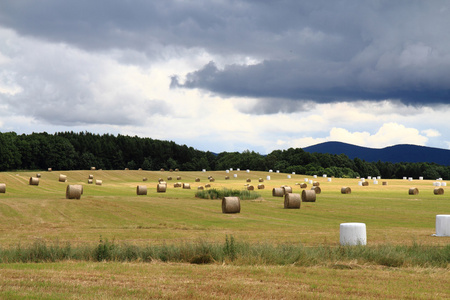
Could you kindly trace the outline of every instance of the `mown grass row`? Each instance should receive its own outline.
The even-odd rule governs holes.
[[[344,268],[349,268],[353,265],[369,264],[393,267],[433,267],[450,268],[450,244],[443,247],[414,244],[410,246],[381,245],[377,246],[328,246],[306,247],[300,244],[296,245],[286,245],[252,244],[235,241],[234,236],[226,236],[224,244],[202,241],[173,245],[157,245],[139,246],[127,244],[120,244],[100,238],[98,245],[72,247],[69,243],[62,244],[58,243],[48,244],[42,241],[38,241],[27,247],[18,246],[7,249],[0,249],[0,263],[32,263],[51,262],[71,260],[82,261],[149,262],[154,261],[188,263],[200,264],[225,263],[237,265],[287,265],[310,266],[340,266]]]

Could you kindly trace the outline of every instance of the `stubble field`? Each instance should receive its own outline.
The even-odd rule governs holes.
[[[319,247],[339,249],[339,224],[346,222],[361,222],[367,225],[367,247],[413,245],[446,248],[450,243],[450,237],[434,237],[436,214],[450,214],[450,195],[434,195],[432,181],[424,180],[379,180],[376,186],[370,179],[368,187],[358,186],[358,179],[325,178],[300,175],[291,175],[276,173],[246,171],[182,172],[117,171],[65,171],[41,172],[39,187],[28,185],[29,178],[37,172],[0,172],[0,183],[6,183],[6,193],[0,195],[0,249],[8,249],[31,246],[37,242],[51,244],[69,244],[74,248],[98,245],[100,239],[140,247],[151,245],[174,245],[203,243],[221,246],[227,238],[250,245],[292,245],[315,249]],[[203,265],[159,261],[98,262],[73,260],[38,263],[0,263],[0,298],[66,298],[80,299],[91,298],[215,298],[219,299],[304,298],[408,298],[439,299],[450,297],[450,283],[449,266],[425,267],[410,266],[392,267],[355,260],[334,261],[308,266],[293,264],[276,265],[260,261],[248,262],[238,259],[211,262]],[[241,212],[237,214],[222,214],[221,200],[201,199],[194,197],[198,186],[210,183],[213,188],[244,189],[248,178],[256,188],[259,178],[264,178],[265,190],[254,190],[262,195],[259,199],[241,201]],[[321,193],[315,202],[303,202],[300,209],[283,209],[283,197],[272,197],[272,188],[288,185],[292,187],[294,193],[302,193],[297,183],[303,183],[305,178],[320,182]],[[64,199],[67,184],[83,184],[83,194],[80,200]],[[167,193],[156,193],[156,185],[160,177],[168,182]],[[136,185],[145,185],[148,189],[148,195],[136,196]],[[86,184],[89,174],[102,181],[102,185]],[[191,189],[173,188],[175,182],[190,183]],[[340,194],[341,186],[350,186],[352,194]],[[419,195],[407,195],[410,187],[419,188]],[[67,175],[68,182],[58,182],[59,174]],[[215,178],[214,182],[209,183],[208,176]]]

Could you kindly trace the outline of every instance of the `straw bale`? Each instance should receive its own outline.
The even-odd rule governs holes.
[[[6,184],[4,183],[0,183],[0,193],[5,193],[6,191]]]
[[[264,184],[258,184],[257,188],[258,186],[258,189],[264,189],[265,188]]]
[[[200,190],[204,190],[204,187],[202,186],[198,186],[197,189]]]
[[[88,184],[92,184],[93,183],[93,179],[88,179]]]
[[[314,181],[313,184],[313,186],[318,186],[316,187],[320,186],[320,183],[316,181]]]
[[[272,192],[272,196],[277,197],[283,197],[285,193],[284,194],[284,189],[280,187],[281,188],[273,188]]]
[[[83,192],[83,186],[81,185],[67,185],[66,192],[66,199],[80,199]]]
[[[96,167],[92,167],[89,169],[93,170],[96,170]]]
[[[419,190],[418,189],[413,187],[414,188],[410,188],[409,191],[409,195],[415,195],[419,194]]]
[[[39,185],[39,178],[35,177],[30,177],[29,181],[29,185],[37,185],[35,186]]]
[[[440,187],[439,188],[435,188],[434,190],[434,194],[437,195],[443,195],[444,193],[444,189]]]
[[[173,169],[169,169],[169,172],[173,172]]]
[[[292,193],[292,187],[288,186],[282,186],[283,190],[284,190],[284,194]]]
[[[96,180],[95,183],[97,185],[102,185],[102,180]]]
[[[123,169],[126,171],[127,171],[130,169],[128,168]]]
[[[176,182],[178,183],[174,183],[174,187],[177,188],[178,187],[182,187],[182,183],[180,182]]]
[[[200,182],[200,178],[196,178],[195,181],[196,182]]]
[[[90,174],[88,177],[88,179],[93,179],[94,177],[94,175]]]
[[[300,194],[293,193],[289,193],[284,196],[284,208],[287,209],[300,209],[301,203],[301,198]]]
[[[302,188],[307,188],[307,184],[305,183],[302,183],[300,184],[300,188],[304,189]]]
[[[190,184],[188,183],[183,183],[183,189],[191,189]]]
[[[369,186],[369,182],[368,181],[364,181],[363,183],[362,181],[362,186]]]
[[[181,180],[181,176],[177,176],[177,180]]]
[[[142,185],[138,185],[136,189],[137,196],[138,195],[147,195],[147,186]]]
[[[313,190],[314,190],[316,194],[320,194],[321,192],[321,188],[317,186],[314,186],[310,189]]]
[[[213,178],[208,179],[211,181],[209,182],[214,182],[216,180]]]
[[[176,167],[175,172],[178,172],[180,170],[177,168]]]
[[[158,193],[162,192],[166,192],[167,186],[166,184],[159,183],[157,186],[157,191]]]
[[[143,181],[147,181],[149,179],[145,177],[144,176]]]
[[[36,175],[37,178],[40,178],[41,176],[40,172],[39,174],[38,172]]]
[[[351,188],[349,187],[341,187],[341,193],[344,194],[350,194],[351,192]]]
[[[254,190],[254,186],[253,185],[249,185],[247,188],[247,190],[251,190],[250,191]]]
[[[388,184],[385,180],[384,182],[383,180],[382,185],[388,185]]]
[[[67,180],[67,176],[62,174],[60,174],[59,177],[59,182],[66,182]]]
[[[229,176],[225,176],[225,180],[229,180],[231,178]]]
[[[172,180],[172,178],[173,177],[169,176],[167,178],[168,182],[170,180]]]
[[[161,168],[160,171],[163,172],[165,171],[164,168]]]
[[[52,170],[52,168],[48,168],[48,172],[51,172]]]
[[[248,178],[247,177],[246,182],[251,182],[251,180],[252,179]]]
[[[238,197],[224,197],[222,200],[222,213],[240,213],[240,208],[241,210],[240,203],[240,198]]]
[[[161,178],[159,178],[158,181],[159,183],[165,181]]]
[[[210,188],[211,186],[211,185],[207,183],[206,185],[205,183],[205,188]]]
[[[314,189],[310,189],[312,190],[302,190],[301,199],[302,197],[302,202],[316,202],[316,193]]]

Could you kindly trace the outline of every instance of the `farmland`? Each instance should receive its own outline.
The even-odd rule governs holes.
[[[333,178],[329,183],[327,178],[297,175],[250,171],[177,172],[124,170],[120,171],[95,170],[91,171],[42,171],[39,186],[28,185],[29,178],[37,172],[0,172],[0,183],[6,183],[6,194],[0,194],[0,248],[27,247],[37,242],[69,244],[73,247],[97,246],[100,239],[132,246],[197,244],[222,245],[227,237],[249,245],[298,246],[314,249],[318,247],[339,248],[339,224],[345,222],[361,222],[367,225],[367,247],[415,245],[440,248],[449,246],[450,237],[434,237],[436,214],[450,214],[449,195],[434,195],[432,180],[386,180],[388,185],[382,185],[383,178],[375,186],[370,179],[368,187],[358,186],[358,179]],[[449,267],[423,267],[405,266],[395,268],[354,260],[328,262],[311,266],[275,265],[260,261],[249,263],[239,258],[235,261],[217,261],[204,265],[154,261],[149,263],[127,262],[58,261],[35,264],[12,264],[4,263],[0,265],[0,296],[8,298],[30,295],[37,298],[54,297],[74,293],[74,298],[90,298],[96,290],[101,298],[142,297],[169,298],[272,298],[313,297],[319,295],[325,298],[373,298],[378,297],[397,298],[396,289],[408,298],[439,298],[450,295],[450,282]],[[255,191],[262,196],[254,200],[241,201],[241,212],[237,214],[222,214],[220,199],[202,199],[194,197],[198,187],[209,183],[208,175],[216,179],[211,184],[213,188],[245,189],[245,183],[257,186],[259,177],[265,179],[268,174],[272,180],[264,180],[265,189]],[[272,188],[287,185],[292,187],[294,193],[302,193],[297,183],[303,183],[305,178],[318,181],[322,190],[315,202],[303,202],[300,209],[283,209],[283,197],[272,197]],[[83,184],[83,194],[80,200],[64,198],[67,184]],[[156,187],[159,177],[168,182],[167,193],[156,193]],[[147,185],[148,195],[136,195],[136,185]],[[102,181],[102,185],[86,184],[89,174]],[[173,188],[175,182],[190,183],[191,189]],[[348,186],[353,191],[349,194],[340,194],[341,186]],[[419,195],[407,195],[410,187],[419,188]],[[59,174],[67,175],[67,182],[58,182]],[[164,284],[147,286],[148,281]],[[370,282],[362,281],[366,276],[374,279]],[[116,292],[111,291],[111,285],[116,286]],[[386,288],[379,287],[381,281]]]

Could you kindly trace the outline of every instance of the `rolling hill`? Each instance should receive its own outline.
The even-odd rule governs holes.
[[[379,161],[396,163],[399,162],[423,162],[436,163],[442,165],[450,165],[450,150],[430,147],[405,144],[391,146],[379,149],[358,146],[340,142],[325,142],[318,144],[303,148],[304,152],[314,153],[345,154],[351,159],[358,158],[370,162],[374,162]]]

